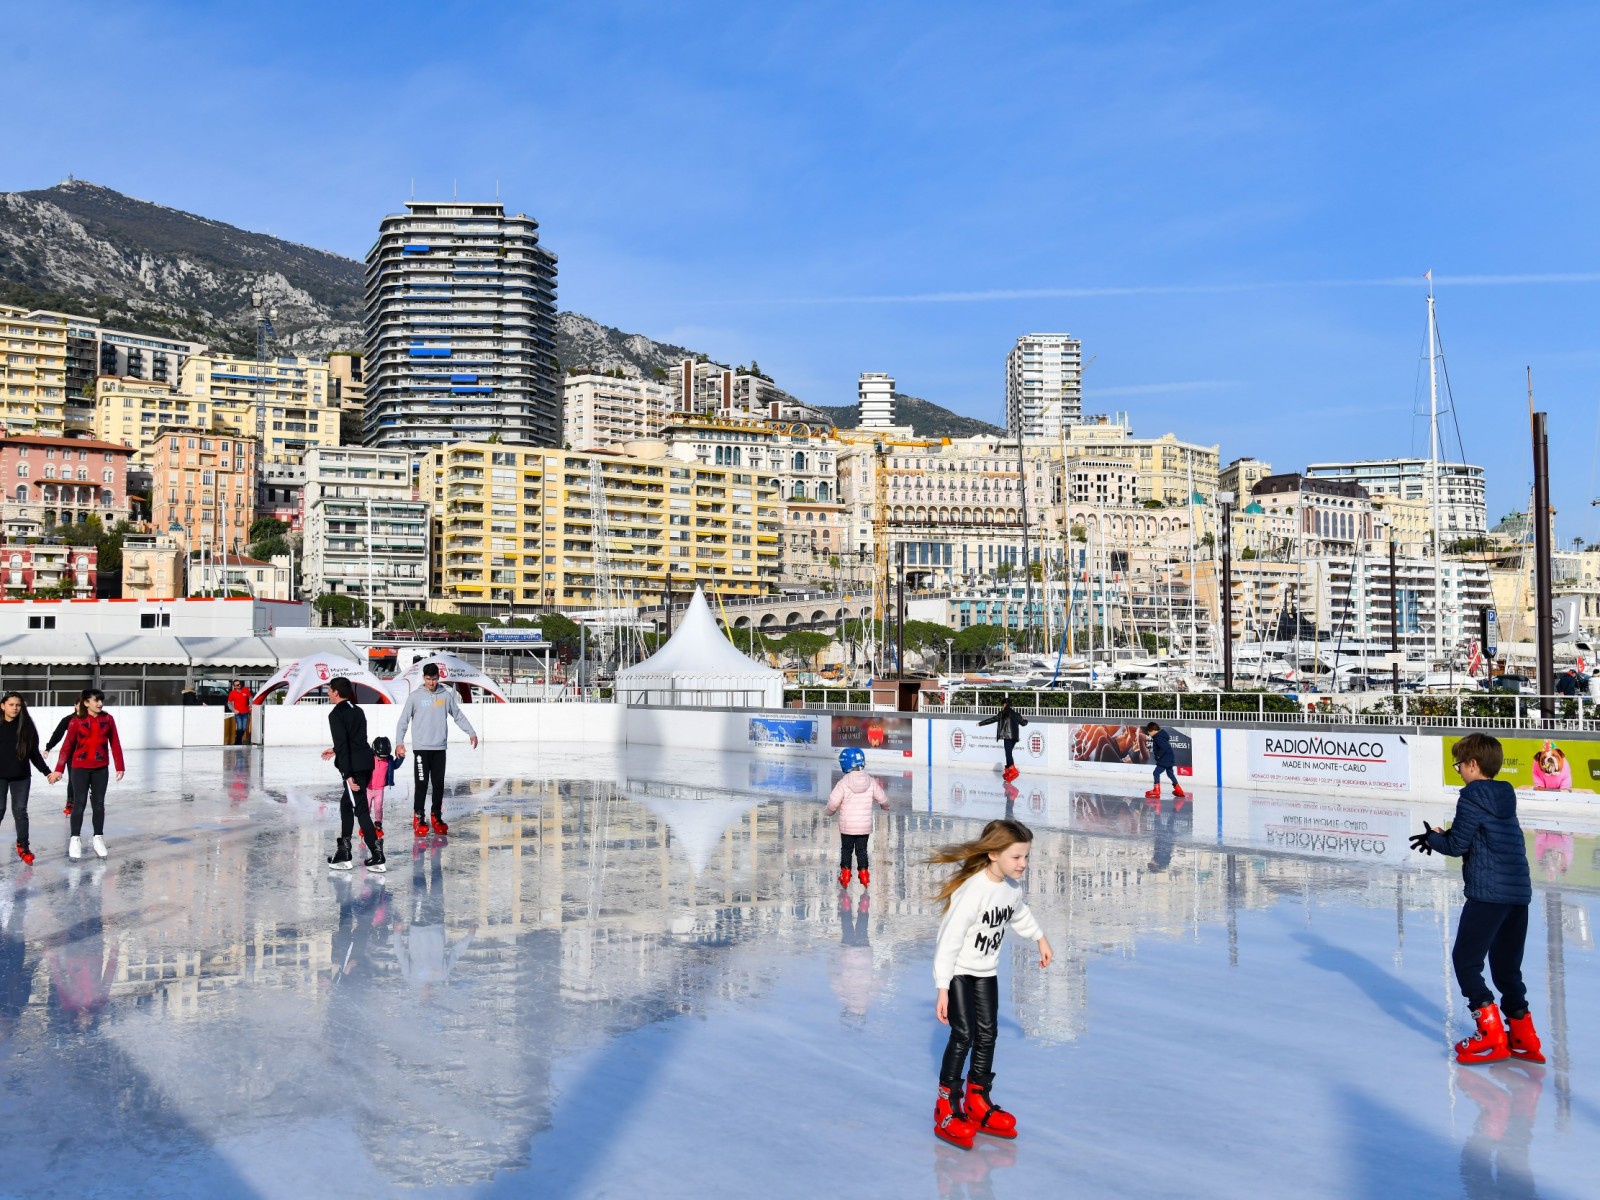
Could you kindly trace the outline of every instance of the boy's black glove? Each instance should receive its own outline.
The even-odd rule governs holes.
[[[1410,837],[1411,850],[1431,855],[1435,851],[1428,843],[1429,835],[1435,831],[1425,821],[1424,832],[1415,834]]]

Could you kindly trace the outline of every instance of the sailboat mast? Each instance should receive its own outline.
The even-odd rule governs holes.
[[[1444,661],[1443,630],[1445,608],[1441,564],[1439,495],[1440,491],[1439,456],[1436,309],[1430,270],[1428,274],[1428,315],[1430,406],[1430,453],[1429,466],[1430,518],[1432,529],[1432,548],[1434,584],[1434,655],[1436,666],[1442,667]]]
[[[1188,666],[1191,675],[1196,669],[1197,617],[1196,613],[1197,571],[1195,531],[1196,509],[1194,502],[1193,466],[1192,451],[1186,450],[1187,482],[1186,504],[1188,516],[1189,542],[1189,632],[1187,652]]]

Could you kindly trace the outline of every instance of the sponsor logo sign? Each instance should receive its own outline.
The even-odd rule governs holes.
[[[1317,784],[1336,783],[1342,788],[1365,788],[1382,791],[1406,791],[1410,782],[1409,746],[1403,735],[1387,733],[1291,730],[1247,732],[1250,782],[1264,784]]]
[[[748,725],[748,740],[750,744],[760,746],[812,746],[818,743],[818,722],[816,718],[804,718],[750,717]]]
[[[944,725],[948,727],[946,736],[950,761],[995,763],[1003,762],[1003,745],[995,738],[993,726],[980,727],[976,721],[945,721]],[[1046,759],[1049,738],[1044,727],[1030,727],[1023,728],[1023,734],[1014,751],[1014,756],[1020,760],[1037,764]]]
[[[1510,783],[1517,788],[1545,792],[1593,793],[1600,789],[1600,742],[1572,739],[1502,738],[1500,740],[1504,754],[1503,766],[1496,777]],[[1453,749],[1460,738],[1445,738],[1442,758],[1443,780],[1448,787],[1460,787],[1463,783],[1454,769]]]
[[[1079,765],[1123,773],[1148,776],[1154,768],[1155,757],[1152,741],[1139,724],[1093,724],[1074,726],[1072,732],[1072,761]],[[1193,744],[1189,733],[1180,729],[1164,726],[1167,731],[1174,758],[1174,772],[1181,777],[1193,776]]]
[[[837,749],[852,747],[868,750],[897,751],[910,758],[913,748],[913,724],[911,718],[892,716],[878,716],[835,715],[831,719],[832,745]]]

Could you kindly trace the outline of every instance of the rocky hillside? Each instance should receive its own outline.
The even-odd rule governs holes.
[[[627,375],[648,378],[675,365],[683,359],[697,357],[695,351],[679,346],[655,341],[643,335],[626,333],[576,313],[564,312],[558,315],[557,340],[557,356],[564,369],[606,372],[620,369]]]
[[[895,418],[898,424],[911,426],[918,436],[955,438],[977,436],[993,436],[1005,432],[1001,427],[973,418],[963,416],[928,400],[912,396],[895,393]],[[822,406],[820,410],[832,417],[838,428],[854,428],[858,422],[858,405],[839,406]]]
[[[362,265],[344,257],[129,197],[95,184],[71,180],[41,191],[0,193],[0,288],[9,301],[61,308],[60,299],[78,302],[69,306],[124,326],[186,336],[220,347],[242,349],[253,345],[252,291],[259,289],[277,310],[275,327],[284,351],[313,354],[359,344],[362,283]]]

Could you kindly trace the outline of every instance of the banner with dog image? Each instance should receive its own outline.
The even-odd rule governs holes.
[[[1594,793],[1600,790],[1600,742],[1572,739],[1500,738],[1505,760],[1497,778],[1510,783],[1516,788],[1541,792],[1565,792]],[[1444,781],[1448,786],[1459,787],[1462,781],[1454,769],[1453,747],[1462,739],[1451,737],[1444,739],[1443,768]]]
[[[1154,767],[1154,752],[1150,738],[1141,724],[1090,724],[1072,726],[1071,757],[1074,766],[1148,776]],[[1168,732],[1175,761],[1174,772],[1179,777],[1193,776],[1193,749],[1190,734],[1179,729],[1163,726]]]

